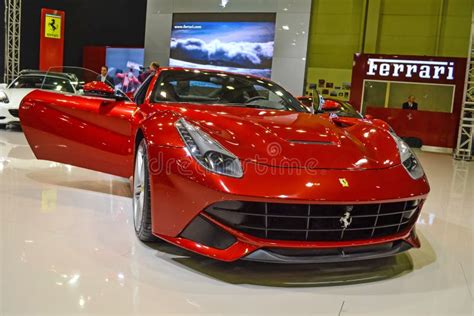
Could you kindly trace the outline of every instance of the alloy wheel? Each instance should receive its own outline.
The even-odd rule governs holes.
[[[143,146],[139,146],[136,157],[133,184],[133,208],[134,226],[136,231],[140,230],[142,224],[144,212],[145,184],[145,154]]]

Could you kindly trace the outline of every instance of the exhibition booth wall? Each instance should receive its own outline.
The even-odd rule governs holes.
[[[246,72],[270,77],[285,87],[295,95],[303,95],[306,69],[306,59],[311,9],[311,0],[267,0],[255,1],[251,0],[229,1],[202,0],[193,2],[184,0],[148,0],[145,37],[145,63],[155,60],[166,66],[170,64],[170,52],[174,51],[181,58],[171,58],[172,64],[206,68],[211,64],[214,69],[244,68],[251,70]],[[254,34],[245,30],[257,30],[267,29],[267,34],[257,31],[261,39],[258,47],[245,44],[246,39]],[[197,44],[202,52],[201,57],[196,54],[191,56],[186,52],[186,48],[197,43],[190,43],[194,39],[200,40]],[[212,60],[203,60],[202,54],[209,56],[217,52],[225,56],[217,64]],[[198,32],[202,28],[221,34],[222,38],[217,36],[213,39],[207,38]],[[225,59],[242,60],[247,61],[234,64],[226,64]],[[236,16],[247,24],[236,25]],[[228,32],[229,27],[233,29],[233,33]],[[187,12],[196,14],[186,16]],[[274,15],[273,22],[269,14]],[[268,25],[262,25],[262,19]],[[222,27],[223,22],[228,27]],[[176,50],[183,47],[181,51]],[[250,66],[255,63],[255,67]]]
[[[172,17],[173,13],[206,12],[224,13],[229,12],[273,12],[277,14],[274,58],[273,63],[278,72],[294,73],[299,71],[302,78],[306,72],[307,83],[314,83],[321,79],[334,83],[334,88],[351,80],[353,54],[357,52],[387,54],[402,54],[455,57],[467,57],[470,27],[471,4],[470,0],[425,0],[421,1],[359,0],[314,0],[311,6],[311,0],[219,1],[215,0],[192,3],[184,0],[136,0],[132,5],[126,0],[105,0],[95,3],[92,10],[87,2],[71,0],[25,1],[22,5],[21,50],[21,69],[39,69],[40,14],[42,7],[66,11],[65,32],[64,65],[82,65],[82,50],[84,46],[91,46],[144,47],[146,19],[147,41],[146,62],[157,60],[164,64],[168,61]],[[282,70],[278,70],[283,57],[294,64],[284,63]],[[283,42],[300,29],[305,32],[291,38],[288,42]],[[302,66],[306,62],[297,58],[306,58],[307,52],[307,67]],[[290,26],[290,30],[281,30],[282,25]],[[167,27],[157,32],[156,25]],[[0,40],[0,50],[3,51],[4,40]],[[5,14],[1,9],[0,18]],[[297,53],[286,54],[290,50]],[[296,94],[301,94],[299,87]]]
[[[319,0],[313,1],[308,51],[307,83],[317,83],[320,79],[333,84],[333,88],[328,88],[326,96],[330,96],[331,92],[336,92],[334,87],[341,87],[343,83],[351,81],[352,73],[353,53],[456,57],[467,57],[470,37],[472,4],[470,0],[424,0],[420,1],[404,0]]]
[[[41,24],[41,10],[44,8],[64,11],[64,57],[63,64],[69,66],[82,66],[83,47],[90,45],[108,45],[121,47],[126,46],[143,47],[146,9],[146,0],[137,0],[132,3],[127,0],[103,0],[94,2],[92,6],[89,1],[65,0],[54,0],[42,1],[22,0],[21,48],[21,69],[40,69],[40,38],[42,33]],[[101,69],[93,69],[97,72]]]
[[[454,58],[427,56],[364,54],[363,54],[354,54],[351,88],[351,103],[356,109],[388,122],[398,135],[420,139],[423,146],[439,147],[448,150],[455,147],[464,92],[466,65],[466,58]],[[403,109],[409,95],[416,97],[417,109]]]

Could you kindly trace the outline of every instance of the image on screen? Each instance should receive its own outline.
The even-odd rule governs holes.
[[[274,48],[275,28],[275,14],[258,14],[192,14],[174,14],[173,20],[170,49],[170,66],[177,67],[196,68],[218,70],[253,75],[270,78]]]
[[[123,48],[107,47],[106,52],[106,64],[109,68],[108,75],[112,77],[116,88],[126,92],[132,92],[137,89],[141,82],[141,76],[144,70],[143,68],[144,60],[144,48]]]

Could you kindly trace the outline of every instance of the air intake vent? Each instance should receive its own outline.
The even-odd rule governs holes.
[[[375,204],[340,205],[267,203],[259,202],[225,201],[216,203],[208,207],[205,212],[222,223],[250,235],[261,238],[277,240],[308,241],[348,241],[393,235],[410,227],[415,223],[421,204],[421,200],[411,200],[413,201]]]
[[[11,115],[17,118],[19,117],[19,110],[15,109],[10,109],[9,112]]]

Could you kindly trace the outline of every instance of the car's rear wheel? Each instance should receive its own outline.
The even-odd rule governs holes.
[[[142,241],[147,242],[155,241],[157,239],[152,233],[151,204],[149,173],[146,139],[142,139],[136,152],[133,185],[133,212],[134,226],[137,237]]]

